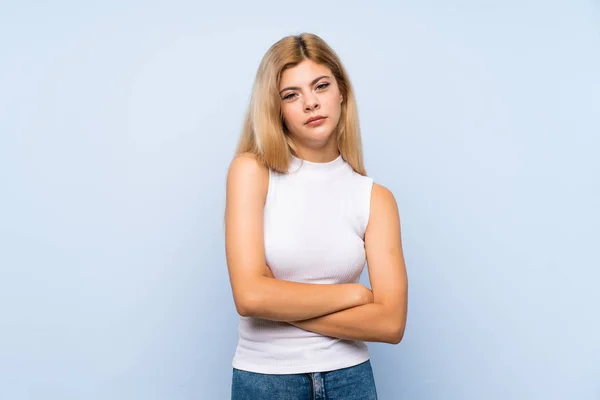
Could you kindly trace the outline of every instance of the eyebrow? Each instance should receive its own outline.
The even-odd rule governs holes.
[[[323,78],[330,78],[330,76],[324,75],[318,77],[311,82],[311,86],[315,84],[320,80]],[[286,87],[279,92],[280,94],[285,91],[288,90],[300,90],[300,88],[298,87]]]

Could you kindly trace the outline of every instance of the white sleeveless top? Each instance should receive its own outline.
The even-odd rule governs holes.
[[[372,179],[356,173],[341,156],[328,163],[314,163],[292,156],[289,175],[270,170],[268,191],[264,211],[264,236],[266,261],[276,279],[298,282],[323,284],[346,283],[358,283],[365,264],[364,236],[369,217]],[[253,317],[240,317],[238,344],[232,364],[236,369],[269,374],[286,374],[328,371],[353,366],[369,360],[368,346],[362,341],[344,340],[306,331],[284,322],[271,321]]]

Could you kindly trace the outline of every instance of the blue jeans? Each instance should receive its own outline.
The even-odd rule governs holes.
[[[351,367],[331,371],[310,373],[289,374],[283,375],[254,373],[233,368],[231,400],[260,400],[264,399],[271,400],[377,400],[377,396],[374,378],[369,359],[365,362]]]

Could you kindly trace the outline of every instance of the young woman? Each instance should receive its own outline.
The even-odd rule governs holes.
[[[225,221],[226,251],[229,275],[236,308],[240,315],[239,340],[233,361],[232,399],[306,400],[311,399],[377,399],[377,394],[366,341],[398,344],[404,335],[407,311],[407,278],[401,242],[399,215],[395,199],[391,192],[368,177],[363,164],[360,133],[354,93],[347,74],[335,52],[318,35],[304,34],[282,38],[267,51],[259,67],[237,152],[228,170]],[[372,290],[358,283],[366,261]]]

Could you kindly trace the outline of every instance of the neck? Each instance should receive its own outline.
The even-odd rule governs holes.
[[[318,148],[312,148],[300,145],[297,143],[295,143],[296,151],[294,155],[299,158],[310,162],[317,163],[325,163],[330,162],[336,159],[340,154],[340,153],[337,147],[337,142],[332,134],[332,139],[324,147]]]

